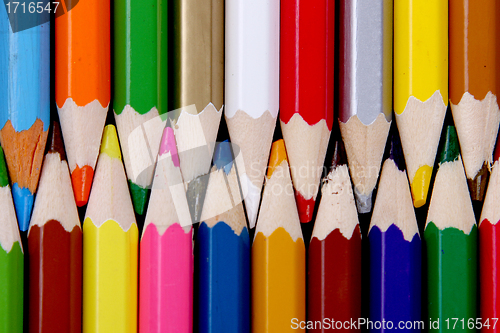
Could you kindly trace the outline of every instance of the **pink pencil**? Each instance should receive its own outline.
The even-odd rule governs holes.
[[[148,210],[145,221],[144,229],[140,245],[140,284],[139,307],[139,327],[141,333],[164,332],[192,332],[193,266],[192,232],[191,219],[179,166],[179,162],[173,130],[167,126],[164,131],[159,153]]]

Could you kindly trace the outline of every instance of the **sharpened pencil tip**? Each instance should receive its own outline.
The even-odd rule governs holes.
[[[93,168],[85,164],[82,168],[76,166],[71,175],[74,195],[75,195],[75,200],[78,207],[81,207],[87,204],[93,179],[94,173]]]
[[[134,207],[134,211],[139,215],[143,215],[145,210],[146,204],[147,198],[148,200],[149,189],[145,188],[142,187],[134,183],[129,180],[129,187],[130,189],[132,202]]]
[[[299,215],[299,219],[301,223],[307,223],[311,221],[314,212],[315,202],[315,198],[312,198],[308,200],[303,197],[298,190],[295,194],[297,205]]]
[[[371,212],[373,206],[372,203],[372,192],[368,193],[370,194],[366,194],[360,193],[356,187],[354,193],[356,200],[356,205],[358,213],[363,214]]]
[[[231,144],[227,141],[229,140],[225,140],[225,141],[218,143],[216,149],[215,148],[214,161],[214,165],[219,169],[223,168],[225,173],[229,174],[231,170],[233,162],[231,148]]]
[[[179,159],[177,151],[176,143],[173,129],[172,128],[167,126],[164,130],[163,133],[159,151],[159,156],[161,156],[170,152],[174,166],[179,167]]]
[[[275,168],[278,166],[285,160],[287,161],[287,156],[283,138],[272,143],[272,145],[271,152],[269,161],[269,165],[267,173],[267,178],[270,179],[273,173]]]
[[[432,175],[432,167],[428,166],[429,165],[425,165],[420,167],[417,171],[411,184],[411,189],[413,198],[414,206],[415,208],[419,208],[423,206],[426,202],[431,179]]]
[[[0,187],[4,187],[8,185],[9,185],[8,175],[7,170],[4,153],[2,147],[0,147]]]
[[[114,158],[121,159],[121,153],[118,139],[116,129],[114,125],[107,125],[104,129],[100,152],[108,155],[109,157]]]
[[[34,198],[33,194],[30,192],[28,188],[19,188],[18,184],[14,183],[12,190],[13,199],[20,230],[23,231],[27,231],[28,229],[31,215],[33,206]]]
[[[52,153],[57,153],[60,155],[60,159],[62,160],[66,160],[66,158],[63,141],[62,138],[61,130],[59,125],[55,120],[53,123],[52,134],[51,136],[49,152]]]

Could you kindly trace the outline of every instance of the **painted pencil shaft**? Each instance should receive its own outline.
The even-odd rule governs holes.
[[[242,0],[228,1],[226,5],[225,75],[225,96],[226,102],[225,117],[232,143],[238,146],[244,161],[244,170],[238,169],[243,194],[250,227],[254,228],[257,217],[263,182],[277,117],[279,105],[279,21],[280,5],[279,1],[258,0],[250,2]]]
[[[183,183],[179,167],[179,160],[172,128],[166,126],[161,142],[149,206],[146,216],[144,229],[140,245],[139,331],[148,333],[161,332],[192,332],[193,314],[193,241],[191,221]]]
[[[135,211],[140,215],[144,213],[147,199],[153,176],[155,164],[161,137],[165,124],[159,116],[157,105],[159,96],[167,91],[166,86],[159,94],[158,83],[158,76],[159,63],[157,57],[157,39],[160,44],[165,43],[157,36],[166,37],[166,31],[162,31],[167,26],[160,26],[160,32],[158,32],[157,16],[165,14],[160,11],[157,0],[129,0],[114,2],[114,38],[114,110],[118,133],[121,141],[124,162],[130,188]],[[162,54],[164,63],[168,61],[166,55]],[[161,11],[166,11],[165,6],[161,6]]]
[[[388,156],[383,165],[378,191],[369,231],[370,255],[370,320],[375,322],[390,321],[394,323],[405,322],[417,322],[421,320],[421,241],[407,177],[399,135],[394,127],[390,135],[390,148]],[[376,328],[370,331],[384,331]],[[415,327],[414,331],[420,331],[419,327]],[[413,327],[407,330],[413,331]]]
[[[56,104],[66,147],[68,154],[68,163],[71,174],[74,194],[78,207],[87,204],[92,183],[104,125],[110,101],[110,44],[110,0],[84,0],[75,5],[75,1],[61,2],[61,8],[65,7],[68,12],[55,18],[55,69],[56,77],[55,84]]]
[[[38,183],[48,131],[50,118],[50,26],[49,22],[24,30],[13,33],[6,10],[0,12],[0,68],[4,68],[0,73],[0,140],[4,150],[12,186],[12,193],[18,221],[22,232],[28,229],[34,198]],[[13,18],[14,27],[17,19]]]
[[[433,319],[440,318],[441,322],[449,318],[462,318],[467,322],[471,317],[474,321],[476,317],[477,233],[477,228],[459,150],[457,135],[454,126],[446,125],[444,131],[444,138],[443,147],[439,156],[439,165],[435,180],[424,233],[427,249],[428,316]],[[475,327],[464,326],[462,331],[475,332]],[[443,331],[452,331],[453,327],[444,323]]]
[[[369,213],[372,209],[372,192],[377,182],[384,149],[392,117],[392,68],[393,4],[392,0],[369,2],[355,0],[341,2],[340,7],[340,64],[340,103],[339,124],[345,144],[359,213]]]
[[[305,249],[292,187],[285,148],[283,140],[279,140],[273,143],[266,183],[252,247],[252,331],[256,333],[267,332],[296,332],[291,323],[292,318],[296,318],[299,322],[305,320]]]
[[[322,198],[319,206],[308,254],[308,320],[315,321],[321,321],[325,318],[333,318],[342,322],[361,317],[361,234],[344,150],[341,141],[335,141],[334,156],[330,173],[323,181]],[[308,330],[314,332],[323,332],[320,328]]]
[[[139,312],[139,331],[144,332],[192,332],[193,294],[193,260],[192,231],[190,227],[188,232],[177,223],[168,227],[162,235],[155,224],[148,225],[141,239],[140,250],[140,289]]]
[[[200,220],[208,180],[208,176],[223,106],[224,72],[224,1],[216,0],[199,1],[195,0],[174,0],[171,7],[173,11],[171,25],[175,32],[171,44],[173,48],[171,74],[172,89],[170,95],[170,109],[175,111],[172,118],[178,148],[180,156],[180,167],[187,186],[187,197],[194,223]]]
[[[214,165],[211,170],[207,193],[202,215],[202,222],[198,230],[195,254],[197,269],[199,275],[198,296],[198,310],[199,316],[197,322],[199,332],[250,332],[250,243],[236,171],[236,165],[233,161],[231,145],[227,140],[218,144],[214,156]]]
[[[24,281],[24,256],[17,221],[10,189],[9,182],[3,149],[0,146],[0,210],[2,213],[0,217],[0,331],[8,333],[19,333],[23,332],[23,305],[24,289],[23,285]]]
[[[74,333],[81,332],[82,306],[82,233],[80,222],[72,189],[71,180],[59,126],[55,121],[53,125],[49,151],[45,157],[38,190],[28,235],[28,249],[30,257],[29,309],[30,310],[29,323],[30,332],[55,332],[61,330]]]
[[[500,86],[500,75],[497,73],[500,67],[499,47],[497,41],[497,37],[500,33],[500,24],[497,19],[500,15],[500,7],[495,0],[476,1],[460,0],[450,2],[449,10],[450,22],[449,34],[450,42],[450,99],[453,115],[459,138],[464,165],[472,199],[476,201],[483,201],[500,120],[500,111],[497,99],[497,93]]]
[[[290,0],[281,2],[280,29],[280,114],[281,126],[289,160],[291,173],[296,196],[298,211],[301,222],[309,222],[312,218],[326,151],[333,121],[333,71],[334,8],[334,0],[310,1]]]
[[[415,208],[423,206],[427,201],[428,190],[440,135],[448,101],[448,0],[425,0],[416,2],[408,0],[402,0],[394,2],[394,109],[403,147]]]
[[[500,259],[499,252],[500,228],[498,223],[500,220],[500,210],[497,203],[500,198],[500,174],[499,163],[500,147],[497,141],[497,146],[495,160],[492,169],[480,219],[479,230],[479,257],[480,263],[479,267],[480,287],[480,318],[497,318],[500,313],[500,289],[497,282],[500,277]],[[500,332],[500,327],[487,326],[483,326],[482,332]],[[482,323],[485,324],[485,319]]]
[[[194,104],[198,114],[211,103],[219,111],[223,105],[224,73],[224,1],[216,0],[199,1],[195,0],[174,0],[172,5],[173,17],[172,27],[174,30],[172,46],[174,59],[171,73],[173,78],[173,84],[171,94],[172,105],[171,110],[182,108]]]
[[[83,240],[83,332],[129,332],[133,333],[137,331],[137,299],[138,231],[121,158],[120,149],[116,132],[114,125],[107,125],[104,130],[103,139],[92,191],[83,225],[84,242]]]

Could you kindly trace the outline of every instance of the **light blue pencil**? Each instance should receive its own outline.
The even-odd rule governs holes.
[[[15,208],[21,231],[27,231],[33,204],[33,199],[38,183],[48,131],[50,119],[50,23],[48,22],[17,32],[13,32],[6,10],[0,10],[0,69],[0,124],[0,142],[5,152],[11,182]]]

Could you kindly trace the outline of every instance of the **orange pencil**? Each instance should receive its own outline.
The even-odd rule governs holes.
[[[283,140],[279,140],[273,143],[265,187],[255,232],[255,236],[252,248],[252,333],[265,333],[306,331],[299,324],[305,320],[306,291],[305,286],[306,279],[305,266],[305,247],[299,219],[299,215],[296,207],[285,146]]]
[[[79,207],[87,203],[94,173],[94,169],[98,155],[102,134],[110,100],[110,0],[86,0],[84,1],[64,1],[60,3],[66,14],[58,16],[55,21],[55,70],[56,102],[63,134],[76,202]]]

